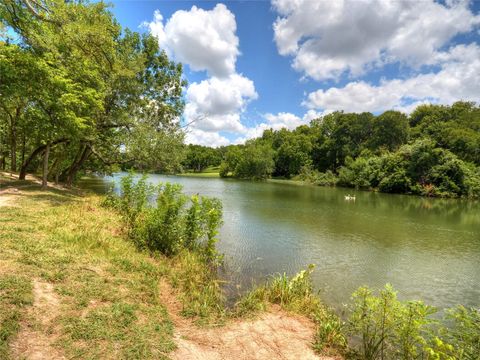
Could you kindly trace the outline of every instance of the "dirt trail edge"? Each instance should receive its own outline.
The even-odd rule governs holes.
[[[178,349],[168,355],[175,360],[208,360],[243,359],[272,360],[276,359],[295,360],[299,359],[308,360],[335,360],[330,357],[322,357],[315,354],[311,347],[314,334],[314,326],[308,319],[298,316],[287,314],[278,308],[274,308],[253,320],[240,320],[229,323],[225,327],[211,328],[198,328],[189,320],[181,317],[180,312],[182,307],[170,285],[165,281],[161,281],[160,286],[161,301],[166,306],[175,326],[174,337]]]
[[[21,328],[17,337],[11,346],[12,356],[16,359],[39,360],[51,359],[64,360],[65,358],[54,345],[57,338],[54,327],[55,320],[59,312],[59,301],[52,284],[38,280],[33,280],[33,291],[34,299],[33,306],[29,308],[25,322],[21,324]]]

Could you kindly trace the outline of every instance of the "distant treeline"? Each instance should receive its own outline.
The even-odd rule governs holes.
[[[408,116],[398,111],[387,111],[377,116],[370,113],[355,113],[335,112],[314,120],[308,125],[303,125],[291,131],[286,129],[265,131],[262,137],[248,141],[243,145],[233,145],[216,149],[194,145],[188,147],[184,167],[198,171],[210,166],[220,166],[220,176],[250,179],[265,179],[271,177],[296,178],[320,185],[336,185],[387,192],[450,197],[480,197],[480,107],[473,102],[457,102],[450,106],[440,105],[420,105]]]

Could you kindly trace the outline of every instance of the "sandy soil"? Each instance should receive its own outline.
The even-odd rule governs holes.
[[[15,202],[15,196],[19,195],[22,193],[16,188],[9,188],[4,190],[0,190],[0,207],[5,206],[14,206]]]
[[[330,357],[321,357],[315,354],[311,347],[314,334],[314,328],[312,322],[303,317],[287,314],[277,307],[274,307],[254,320],[235,321],[223,327],[211,328],[206,329],[197,327],[189,320],[181,317],[180,312],[182,307],[172,289],[165,281],[160,284],[161,302],[166,306],[175,326],[175,332],[174,337],[178,348],[169,355],[174,360],[211,360],[230,359],[285,360],[290,359],[295,360],[299,359],[308,360],[335,360]]]

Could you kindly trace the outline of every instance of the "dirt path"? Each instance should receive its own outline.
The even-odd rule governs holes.
[[[55,332],[55,320],[59,313],[59,300],[53,289],[53,285],[39,280],[33,280],[33,289],[34,301],[33,306],[29,307],[25,322],[21,324],[21,328],[17,337],[11,346],[12,356],[15,359],[38,360],[44,360],[48,359],[63,360],[65,358],[53,344],[57,339]]]
[[[1,190],[0,193],[0,207],[5,206],[14,206],[15,200],[15,196],[20,194],[19,190],[15,188],[8,188],[10,189]]]
[[[273,309],[254,320],[235,321],[223,327],[206,329],[197,327],[189,320],[181,317],[180,312],[182,307],[171,288],[165,281],[160,284],[161,301],[166,306],[175,326],[175,332],[174,337],[178,348],[169,355],[174,360],[221,360],[225,359],[290,360],[302,359],[307,360],[334,360],[334,358],[317,356],[313,351],[311,345],[314,335],[314,326],[308,319],[287,314],[278,308]]]

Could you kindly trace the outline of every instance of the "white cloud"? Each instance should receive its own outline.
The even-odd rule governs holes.
[[[157,36],[160,46],[173,56],[175,60],[188,64],[193,71],[207,71],[211,76],[224,77],[235,72],[235,66],[237,57],[240,53],[238,49],[239,41],[236,35],[236,22],[234,14],[223,4],[218,4],[211,10],[207,11],[194,6],[188,11],[180,10],[175,12],[164,26],[163,17],[159,10],[155,11],[153,21],[145,24],[150,30],[153,35]]]
[[[360,75],[370,68],[388,63],[399,62],[415,67],[425,64],[433,57],[437,56],[439,49],[448,43],[455,35],[471,31],[480,24],[480,16],[474,14],[469,10],[469,1],[448,1],[444,4],[431,0],[418,1],[360,0],[317,1],[305,0],[272,0],[272,5],[279,15],[274,24],[274,34],[279,54],[293,56],[293,67],[316,80],[335,79],[345,73],[354,76]]]
[[[187,102],[184,114],[187,123],[193,122],[191,126],[204,131],[217,131],[244,132],[245,129],[240,120],[240,115],[245,109],[248,102],[258,97],[254,85],[253,81],[239,74],[233,74],[226,78],[218,78],[214,77],[197,83],[193,83],[188,87],[186,97]]]
[[[345,86],[340,88],[333,87],[326,90],[318,90],[309,94],[304,104],[311,109],[320,109],[327,112],[338,110],[357,112],[367,111],[376,112],[391,109],[397,109],[409,112],[418,104],[428,102],[435,102],[449,104],[459,100],[478,101],[478,95],[480,91],[480,47],[476,44],[469,45],[459,45],[444,53],[437,54],[435,60],[440,67],[440,71],[422,74],[406,79],[383,80],[376,86],[362,81],[349,83]]]
[[[225,137],[216,132],[208,132],[198,129],[190,129],[186,134],[185,142],[188,144],[196,144],[205,146],[216,147],[229,145],[230,141]]]
[[[159,10],[155,11],[153,21],[145,24],[158,39],[160,46],[166,50],[168,54],[176,60],[188,64],[193,71],[207,71],[209,77],[203,81],[191,83],[186,90],[186,102],[184,117],[189,129],[186,138],[187,142],[208,145],[220,146],[230,143],[227,138],[219,134],[220,131],[239,134],[246,133],[247,129],[241,122],[241,116],[249,102],[258,98],[253,81],[236,72],[236,61],[239,54],[239,40],[236,34],[236,22],[234,14],[223,4],[218,4],[211,10],[204,10],[194,6],[188,11],[181,10],[177,11],[165,22]]]

